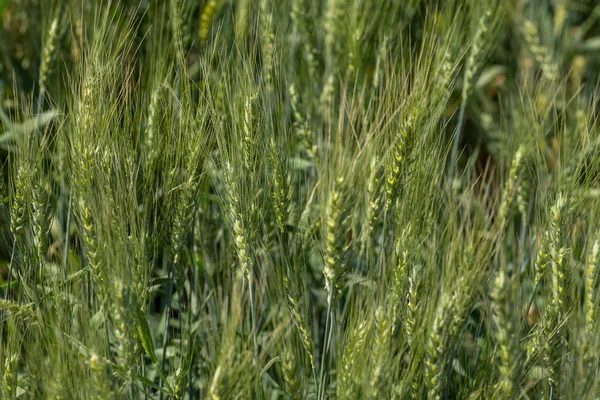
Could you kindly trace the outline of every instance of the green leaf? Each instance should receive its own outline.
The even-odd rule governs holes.
[[[155,352],[152,338],[151,333],[147,320],[145,316],[140,309],[139,305],[134,304],[139,333],[142,346],[156,367],[159,374],[162,380],[166,387],[167,391],[164,392],[172,395],[173,390],[168,381],[164,373],[161,369],[157,358]]]
[[[481,73],[476,83],[475,87],[479,89],[483,88],[487,86],[498,76],[506,73],[507,69],[505,66],[499,65],[495,65],[488,68]]]
[[[53,110],[39,115],[27,121],[20,123],[11,123],[6,120],[5,114],[0,113],[0,120],[2,120],[5,126],[5,133],[0,136],[0,145],[6,148],[8,142],[18,139],[20,136],[33,131],[47,124],[59,115],[58,111]]]
[[[18,281],[13,280],[10,284],[10,289],[15,289],[20,287],[20,282]],[[0,284],[0,289],[6,290],[7,286],[7,284],[6,282],[1,285]]]
[[[280,358],[281,357],[277,356],[273,358],[264,366],[264,367],[260,373],[261,378],[265,373],[272,365],[280,360]]]
[[[0,0],[0,16],[2,15],[9,3],[9,0]]]
[[[142,345],[146,352],[149,356],[154,364],[158,364],[158,362],[155,354],[153,342],[150,329],[149,328],[147,320],[143,314],[140,308],[136,306],[136,316],[138,325],[138,329]]]
[[[11,125],[12,127],[12,121],[11,123],[10,119],[4,110],[0,106],[0,120],[3,124],[5,128],[5,131],[10,129]]]
[[[578,46],[578,50],[585,53],[590,52],[596,52],[600,50],[600,36],[596,36],[590,38],[586,40],[580,45]]]
[[[90,271],[90,269],[86,267],[74,273],[70,274],[67,278],[66,282],[75,282],[77,281],[84,276]]]
[[[310,160],[305,159],[297,157],[293,157],[290,161],[291,165],[292,168],[296,170],[308,169],[314,166],[314,163]]]
[[[141,375],[136,374],[135,377],[138,380],[145,385],[152,388],[156,390],[161,390],[159,385],[152,381]]]
[[[314,198],[316,191],[317,185],[313,190],[301,215],[298,221],[297,226],[298,231],[302,236],[307,232],[310,227],[309,224],[309,219],[311,215],[311,209]]]
[[[90,319],[90,327],[95,331],[104,323],[105,319],[103,311],[98,311],[97,313],[93,315]]]
[[[59,112],[56,110],[52,110],[40,114],[24,122],[20,123],[14,123],[11,125],[11,129],[21,133],[25,133],[30,132],[47,124],[59,115]]]

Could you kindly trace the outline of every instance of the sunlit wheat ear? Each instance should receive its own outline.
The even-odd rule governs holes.
[[[500,231],[503,232],[508,222],[514,199],[518,186],[522,168],[523,156],[523,148],[519,147],[514,156],[506,183],[502,193],[502,197],[497,219],[500,221]]]
[[[580,388],[578,394],[581,396],[589,390],[587,387],[590,381],[588,369],[593,369],[598,356],[594,346],[597,341],[597,317],[596,313],[597,303],[596,279],[600,250],[600,240],[596,239],[588,251],[588,255],[584,273],[584,293],[583,316],[585,319],[581,336],[577,341],[577,351],[583,364],[583,369],[579,373],[579,379],[577,384]]]
[[[266,83],[266,88],[268,93],[272,93],[274,88],[273,85],[273,54],[275,38],[275,34],[273,32],[273,15],[272,8],[274,3],[270,0],[260,0],[260,34],[264,74],[264,80]]]
[[[110,363],[95,353],[89,358],[88,363],[91,374],[93,385],[92,389],[95,394],[99,398],[106,396],[105,398],[110,398],[114,395],[112,385],[112,377],[110,371]]]
[[[585,146],[589,145],[591,140],[590,133],[591,135],[589,116],[587,112],[583,109],[578,109],[575,114],[576,123],[576,127],[575,131],[577,132],[580,139]]]
[[[480,66],[480,60],[488,29],[492,13],[491,8],[488,8],[480,18],[471,45],[471,50],[467,59],[462,91],[462,100],[464,103],[471,94],[474,78],[478,71]]]
[[[174,45],[178,62],[184,62],[183,20],[182,0],[169,0],[169,20],[170,26],[174,41]]]
[[[150,168],[152,168],[159,153],[159,146],[158,148],[159,139],[157,136],[160,121],[161,109],[161,96],[163,92],[163,87],[159,84],[152,92],[148,109],[148,113],[146,121],[145,149],[146,149],[147,162]]]
[[[543,285],[546,274],[551,262],[551,251],[552,247],[551,234],[549,231],[544,232],[542,241],[535,260],[534,267],[535,276],[534,277],[534,289],[538,289]],[[543,326],[537,324],[534,329],[531,339],[527,346],[526,365],[530,365],[545,347],[544,340],[544,333]]]
[[[17,172],[13,182],[14,186],[12,200],[12,204],[10,216],[11,232],[15,240],[19,238],[24,229],[27,222],[27,202],[29,201],[29,197],[27,191],[31,184],[31,168],[22,164],[17,167]]]
[[[2,382],[2,389],[3,397],[7,399],[12,399],[16,398],[18,379],[18,375],[17,366],[19,359],[18,355],[13,354],[5,356],[4,371]]]
[[[534,282],[536,287],[540,285],[549,266],[552,267],[553,277],[553,284],[559,284],[555,281],[559,271],[557,268],[556,262],[561,251],[562,243],[562,227],[564,220],[568,215],[569,209],[565,195],[559,195],[555,203],[551,208],[550,213],[550,227],[545,231],[535,263],[535,278]],[[558,293],[554,292],[554,297],[558,300]],[[563,252],[568,250],[562,249]]]
[[[325,80],[321,94],[320,99],[321,112],[326,121],[331,122],[331,113],[332,115],[336,91],[336,82],[335,75],[331,74]]]
[[[210,30],[217,13],[219,4],[223,0],[209,0],[206,4],[203,9],[200,17],[199,32],[200,41],[202,45],[206,45],[210,32]]]
[[[222,367],[218,366],[214,374],[213,375],[209,389],[209,395],[211,400],[221,400],[222,396],[221,392],[223,391],[222,374]]]
[[[92,187],[92,178],[91,176],[94,172],[94,162],[92,153],[90,149],[85,149],[81,157],[74,179],[74,191],[82,229],[81,233],[84,245],[86,256],[86,260],[89,266],[96,285],[96,291],[101,305],[104,299],[104,292],[106,289],[106,279],[102,262],[101,248],[98,240],[97,223],[94,219],[93,212],[89,203],[87,193]]]
[[[243,147],[246,166],[253,171],[255,170],[256,166],[258,131],[258,124],[259,110],[257,109],[258,105],[258,93],[253,93],[247,97],[245,101],[244,116],[244,143]]]
[[[566,257],[570,250],[563,243],[563,227],[570,211],[569,207],[568,200],[565,196],[559,195],[556,202],[550,210],[551,222],[551,226],[550,233],[552,246],[551,253],[552,281],[553,294],[552,305],[555,309],[556,314],[564,317],[565,311],[565,297],[567,293],[566,286],[567,282]]]
[[[379,307],[376,311],[375,316],[373,352],[372,357],[372,365],[371,378],[369,384],[369,394],[370,398],[375,399],[382,398],[381,387],[387,379],[387,375],[389,372],[386,368],[389,355],[392,325],[383,307]]]
[[[433,320],[426,347],[426,355],[424,363],[425,368],[424,375],[428,398],[434,400],[441,400],[445,382],[446,355],[448,338],[444,328],[449,324],[450,315],[449,314],[449,299],[443,295],[436,309]]]
[[[271,192],[275,213],[276,220],[280,233],[285,231],[289,213],[290,205],[290,193],[288,185],[288,180],[285,166],[274,139],[273,136],[270,141],[268,156],[271,171],[272,187]]]
[[[297,358],[293,351],[287,346],[283,349],[281,367],[285,384],[286,392],[293,400],[302,398],[302,383],[298,376],[300,372],[297,367]]]
[[[534,268],[535,274],[534,280],[534,284],[536,288],[540,285],[544,277],[550,263],[550,235],[548,231],[546,231],[543,236],[539,251],[535,260]]]
[[[25,326],[29,328],[34,327],[42,323],[41,315],[38,309],[34,305],[33,303],[29,304],[18,304],[9,300],[0,300],[0,311],[5,318],[12,318],[20,322]]]
[[[339,399],[353,399],[356,393],[357,380],[361,377],[357,376],[357,371],[361,364],[361,352],[368,336],[369,328],[369,324],[364,320],[355,323],[350,330],[345,339],[340,368],[338,373],[337,390],[337,395]]]
[[[289,85],[288,90],[293,116],[294,122],[294,126],[298,135],[301,139],[308,140],[310,139],[310,133],[306,125],[306,121],[300,110],[300,101],[296,87],[293,83]]]
[[[388,163],[386,174],[386,184],[385,189],[386,193],[385,206],[386,212],[390,211],[399,195],[405,173],[408,167],[408,163],[414,143],[414,125],[415,123],[413,115],[409,115],[400,127],[396,138],[394,147]]]
[[[451,86],[452,79],[455,72],[454,69],[453,53],[449,47],[444,52],[443,56],[440,61],[439,74],[437,78],[437,91],[440,96],[446,96],[447,91]]]
[[[255,6],[258,2],[247,0],[239,0],[237,2],[234,17],[233,27],[234,35],[233,35],[235,43],[238,48],[243,50],[246,49],[249,41],[254,42],[255,20]]]
[[[332,70],[335,71],[341,66],[339,64],[342,51],[343,42],[341,39],[345,31],[344,20],[345,13],[347,9],[346,0],[328,0],[327,2],[324,26],[325,34],[325,46],[327,53],[328,60],[331,65]]]
[[[226,324],[219,337],[215,339],[218,347],[213,357],[215,363],[206,387],[207,394],[210,399],[246,398],[251,397],[249,390],[252,384],[253,374],[246,374],[247,370],[252,368],[253,357],[247,341],[239,336],[238,330],[243,317],[241,307],[244,307],[242,302],[243,296],[239,293],[242,286],[242,280],[237,279],[234,285],[233,294],[232,304],[223,308],[227,311],[222,311],[222,317]]]
[[[46,256],[48,243],[48,224],[47,212],[46,210],[48,206],[46,198],[40,183],[41,177],[37,178],[32,187],[32,204],[33,214],[32,218],[34,235],[33,240],[36,250],[38,263],[40,268],[39,272],[40,276]]]
[[[310,30],[311,28],[310,15],[305,11],[308,9],[306,0],[291,0],[290,14],[292,25],[292,34],[294,38],[294,42],[302,50],[300,50],[303,61],[306,65],[310,79],[317,79],[317,59],[315,47],[313,42]]]
[[[507,398],[513,397],[518,385],[517,379],[519,358],[518,339],[518,330],[511,315],[512,306],[509,298],[511,291],[509,279],[504,271],[500,271],[494,280],[491,291],[493,317],[495,324],[495,336],[499,350],[500,364],[499,368],[500,372],[500,380],[498,386],[503,396]]]
[[[533,350],[539,352],[547,372],[547,392],[558,390],[562,362],[560,353],[565,339],[565,322],[568,314],[567,301],[567,287],[568,283],[567,276],[567,255],[570,250],[563,242],[564,237],[563,228],[572,210],[567,197],[560,193],[550,211],[550,226],[546,234],[548,251],[550,255],[548,263],[551,271],[551,301],[545,308],[541,323],[534,332],[533,339],[528,356],[530,359]]]
[[[584,306],[585,322],[586,338],[591,334],[591,328],[595,325],[596,317],[596,293],[595,286],[600,249],[600,240],[596,239],[593,243],[592,248],[589,254],[585,271],[584,282],[585,280],[585,299]]]
[[[252,261],[249,252],[248,242],[245,229],[242,221],[239,216],[234,219],[233,224],[234,241],[235,241],[238,257],[241,269],[244,275],[248,280],[250,282],[252,282]]]
[[[12,248],[8,270],[7,285],[4,296],[5,300],[10,299],[10,284],[15,267],[16,261],[17,250],[25,232],[25,228],[28,222],[29,208],[28,203],[30,199],[29,193],[32,177],[32,170],[30,166],[26,164],[27,160],[21,160],[20,164],[16,165],[17,171],[13,179],[12,204],[10,212],[10,231],[12,234]]]
[[[52,70],[52,66],[55,57],[58,35],[59,24],[62,16],[62,11],[60,5],[53,18],[49,28],[47,34],[43,47],[39,72],[39,77],[38,81],[40,88],[40,92],[45,92],[49,76]]]
[[[418,295],[419,283],[416,279],[418,278],[414,277],[409,278],[409,285],[406,316],[404,325],[407,344],[410,352],[414,352],[414,346],[413,342],[416,329],[416,325],[418,309]]]
[[[288,89],[293,116],[293,121],[294,131],[299,138],[305,149],[304,150],[310,159],[315,160],[317,155],[317,146],[314,144],[311,130],[306,119],[302,113],[299,95],[293,82]]]
[[[367,248],[371,246],[376,236],[378,225],[381,221],[381,211],[383,208],[384,199],[383,192],[383,186],[381,176],[382,169],[379,163],[379,157],[373,157],[370,164],[370,170],[369,179],[367,183],[367,188],[366,192],[367,196],[367,210],[366,215],[367,223],[364,238]]]
[[[553,276],[552,284],[553,292],[552,305],[556,310],[557,315],[560,315],[561,319],[565,317],[565,308],[567,304],[566,302],[567,288],[566,289],[567,281],[567,256],[570,251],[566,248],[562,247],[556,251],[555,255],[551,263],[552,267],[552,278]]]
[[[452,294],[451,301],[452,305],[450,307],[451,314],[450,323],[448,331],[450,340],[455,340],[458,336],[464,325],[465,320],[468,315],[469,307],[472,301],[472,292],[474,285],[465,275],[461,275],[458,279],[458,283]]]
[[[534,58],[539,65],[545,77],[551,81],[555,81],[558,77],[558,69],[549,50],[541,44],[539,32],[537,27],[530,19],[525,19],[523,23],[523,34],[527,44]]]
[[[547,372],[546,376],[547,388],[546,393],[557,391],[557,386],[560,379],[560,349],[563,344],[563,337],[562,326],[558,325],[557,315],[555,313],[556,308],[550,304],[546,309],[540,326],[535,332],[536,336],[534,339],[541,357],[544,366]]]
[[[465,65],[462,85],[461,100],[461,104],[458,117],[457,130],[453,139],[453,144],[450,156],[450,169],[451,175],[454,170],[457,159],[458,151],[458,146],[461,141],[463,125],[466,108],[473,89],[473,85],[475,77],[479,71],[482,55],[486,42],[489,25],[492,14],[491,8],[488,8],[479,19],[473,39],[470,46],[470,52]]]
[[[526,176],[522,176],[520,183],[518,186],[517,193],[516,201],[517,207],[518,212],[521,217],[521,224],[524,228],[527,224],[528,216],[528,205],[529,201],[528,196],[530,186],[528,180]]]
[[[124,372],[126,377],[129,381],[133,378],[132,374],[136,363],[134,348],[135,347],[134,332],[135,324],[134,315],[131,309],[130,298],[131,294],[130,289],[125,287],[121,281],[116,281],[114,288],[114,297],[115,303],[111,314],[114,322],[114,334],[118,341],[117,354],[117,361]]]
[[[349,226],[348,216],[346,210],[347,204],[347,200],[344,196],[345,186],[344,178],[338,177],[332,186],[326,209],[326,230],[325,237],[326,241],[325,258],[324,256],[325,265],[323,271],[328,291],[334,298],[340,293],[345,285],[344,279],[346,275],[345,247],[347,239],[347,234]]]
[[[361,42],[363,33],[360,27],[354,30],[350,35],[350,42],[348,54],[348,60],[349,60],[347,68],[348,76],[352,77],[356,76],[356,74],[361,62]]]
[[[174,213],[172,234],[171,239],[171,243],[173,256],[174,265],[179,266],[182,253],[186,240],[186,238],[193,215],[193,198],[195,186],[194,176],[190,175],[181,186],[181,190],[177,198],[177,202]]]
[[[297,90],[295,85],[293,83],[288,86],[288,92],[294,121],[294,125],[297,129],[299,136],[303,137],[305,132],[301,129],[304,123],[304,118],[300,112],[299,108],[300,104]]]
[[[312,334],[312,327],[308,316],[311,314],[307,313],[309,306],[305,295],[304,297],[297,283],[294,287],[285,273],[282,277],[283,288],[285,293],[286,293],[285,302],[295,327],[296,327],[305,351],[308,356],[312,368],[315,369],[315,347]]]
[[[79,206],[81,215],[83,232],[83,240],[85,244],[87,259],[87,261],[98,285],[99,295],[100,300],[102,300],[101,293],[104,290],[105,278],[101,263],[101,257],[99,253],[100,250],[96,233],[95,224],[92,216],[92,212],[84,200]]]
[[[393,271],[393,275],[394,279],[393,284],[393,309],[395,318],[400,319],[402,318],[403,306],[405,302],[405,295],[407,284],[410,280],[409,275],[408,251],[402,249],[401,244],[402,239],[398,239],[396,254],[397,260],[396,265]],[[401,235],[402,238],[405,235]]]
[[[379,46],[376,60],[375,69],[373,75],[373,87],[375,94],[380,89],[382,82],[384,78],[385,69],[385,65],[387,58],[388,47],[390,39],[388,35],[385,35]],[[377,97],[374,98],[377,99]]]
[[[303,29],[302,20],[304,4],[304,0],[292,0],[290,7],[290,15],[292,23],[293,33],[298,35]]]
[[[175,399],[183,399],[183,393],[185,393],[185,383],[186,379],[184,370],[180,367],[175,371],[173,390]]]
[[[189,388],[188,385],[190,374],[193,368],[194,356],[193,351],[188,351],[188,354],[185,355],[181,361],[181,365],[176,369],[175,374],[173,388],[174,393],[177,400],[182,400],[186,397],[186,393]]]

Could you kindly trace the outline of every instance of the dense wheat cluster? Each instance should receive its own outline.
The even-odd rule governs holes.
[[[0,386],[2,399],[435,399],[597,399],[600,395],[600,301],[598,272],[600,260],[600,135],[596,89],[600,79],[600,6],[586,0],[176,0],[160,1],[0,0],[0,165]]]

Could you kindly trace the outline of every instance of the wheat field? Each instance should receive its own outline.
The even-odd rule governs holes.
[[[600,79],[600,6],[589,0],[95,0],[0,0],[0,300],[0,390],[2,399],[316,399],[600,399],[600,325],[598,275],[600,256],[600,132],[597,90]]]

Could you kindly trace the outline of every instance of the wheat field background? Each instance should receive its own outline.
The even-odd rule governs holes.
[[[582,0],[121,0],[0,0],[0,386],[2,399],[435,399],[600,399],[600,345],[598,269],[600,258],[600,133],[597,90],[600,77],[600,4]]]

